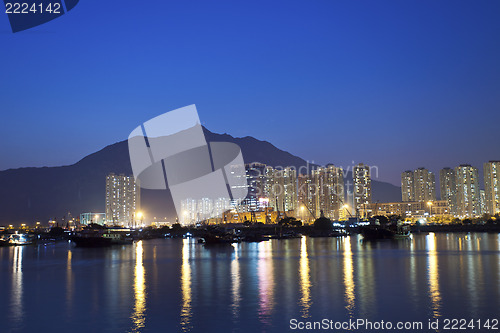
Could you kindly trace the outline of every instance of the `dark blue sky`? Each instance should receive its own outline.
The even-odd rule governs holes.
[[[499,122],[500,118],[500,1],[339,1],[335,0],[267,1],[113,1],[81,0],[78,6],[62,17],[32,30],[12,34],[5,14],[0,15],[0,99],[1,121],[0,170],[16,167],[70,164],[109,144],[126,139],[130,131],[142,122],[169,110],[196,103],[202,121],[211,131],[239,136],[251,135],[311,161],[350,167],[353,160],[379,166],[380,178],[398,184],[401,171],[423,166],[437,172],[441,167],[469,163],[481,168],[484,161],[500,158]]]

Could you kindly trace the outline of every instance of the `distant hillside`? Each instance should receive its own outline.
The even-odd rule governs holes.
[[[104,212],[105,200],[105,176],[111,172],[128,174],[132,173],[129,158],[127,141],[123,141],[108,146],[97,152],[87,156],[71,166],[11,169],[0,172],[0,225],[12,223],[33,223],[38,220],[44,222],[51,218],[55,218],[59,220],[70,212],[74,217],[83,212]],[[285,151],[279,149],[270,143],[258,140],[252,137],[235,138],[227,134],[216,134],[205,129],[206,141],[223,141],[234,142],[240,146],[246,163],[253,162],[260,162],[273,166],[294,166],[298,168],[306,165],[306,161]],[[171,220],[175,217],[175,211],[168,191],[142,190],[142,207],[149,217],[155,216],[159,218],[166,217]],[[400,200],[400,188],[388,183],[373,181],[372,186],[373,200],[386,201],[395,201]]]

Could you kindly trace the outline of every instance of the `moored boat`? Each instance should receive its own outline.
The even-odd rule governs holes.
[[[78,233],[69,238],[73,242],[74,242],[77,247],[106,247],[114,245],[124,245],[133,243],[133,239],[131,236],[130,229],[107,229],[88,229]]]
[[[237,241],[233,235],[226,234],[224,235],[217,235],[210,233],[208,233],[203,236],[203,243],[206,245],[225,244],[229,244],[236,243]]]
[[[386,225],[375,224],[371,225],[363,226],[359,228],[360,232],[365,240],[395,239],[405,239],[410,237],[410,230],[408,226],[400,225]]]
[[[1,237],[0,235],[0,247],[4,246],[8,246],[10,245],[9,241],[9,237],[6,237],[2,235]]]
[[[33,240],[32,237],[26,234],[11,234],[9,238],[9,244],[12,245],[28,245],[33,244]]]

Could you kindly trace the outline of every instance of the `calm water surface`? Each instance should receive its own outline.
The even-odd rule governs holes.
[[[98,249],[75,248],[68,243],[34,247],[14,247],[0,248],[0,332],[231,332],[276,332],[289,330],[290,319],[319,321],[326,318],[336,321],[362,318],[374,321],[424,321],[436,318],[486,319],[500,317],[500,234],[434,234],[414,235],[411,240],[365,243],[357,236],[341,238],[308,238],[237,244],[230,247],[207,248],[191,239],[173,239],[142,241],[128,246]]]

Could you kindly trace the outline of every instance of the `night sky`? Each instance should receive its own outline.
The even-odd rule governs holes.
[[[361,162],[379,166],[379,178],[399,185],[401,171],[424,166],[435,172],[443,167],[469,163],[481,169],[484,162],[500,158],[500,1],[408,1],[339,1],[335,0],[239,1],[127,1],[83,0],[68,14],[37,28],[13,34],[5,14],[0,14],[0,110],[2,116],[0,138],[0,170],[28,166],[51,166],[69,164],[112,143],[126,139],[131,130],[148,119],[176,108],[196,103],[203,124],[211,131],[239,136],[253,136],[315,163],[325,164],[329,162],[345,167]]]

